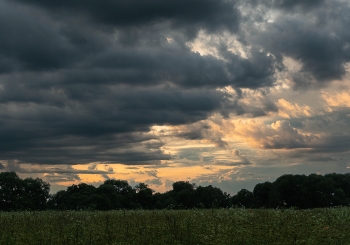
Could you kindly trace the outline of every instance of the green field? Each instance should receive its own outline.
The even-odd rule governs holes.
[[[332,209],[297,210],[261,210],[239,209],[185,210],[137,211],[110,211],[106,212],[72,211],[17,212],[0,213],[0,244],[14,245],[19,244],[27,245],[32,244],[38,245],[45,244],[59,245],[122,244],[162,244],[166,245],[171,244],[211,244],[215,245],[226,244],[238,245],[273,244],[323,244],[327,245],[336,244],[350,244],[350,208],[334,208]]]

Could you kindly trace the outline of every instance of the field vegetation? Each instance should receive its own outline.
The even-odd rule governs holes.
[[[219,245],[250,245],[297,244],[314,245],[350,244],[350,208],[334,208],[305,210],[285,209],[280,210],[266,209],[252,209],[234,208],[231,209],[156,210],[150,211],[140,210],[92,211],[46,211],[0,212],[0,245],[96,245],[102,245],[107,244],[112,245],[148,245],[152,244],[167,245],[202,245],[206,244]]]

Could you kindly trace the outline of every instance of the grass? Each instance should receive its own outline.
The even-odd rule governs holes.
[[[32,244],[39,245],[102,245],[106,244],[113,245],[140,245],[144,244],[185,245],[199,245],[208,244],[223,245],[228,244],[232,245],[297,244],[317,245],[350,244],[350,208],[334,208],[330,209],[296,210],[261,210],[239,209],[195,210],[129,211],[111,211],[107,212],[71,211],[21,212],[0,213],[0,245],[28,245]]]

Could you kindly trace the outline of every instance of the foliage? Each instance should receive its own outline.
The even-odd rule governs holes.
[[[22,179],[14,172],[1,172],[0,177],[0,210],[6,211],[51,209],[56,210],[99,210],[134,209],[177,209],[242,207],[249,208],[292,208],[307,209],[350,205],[350,174],[328,174],[324,176],[315,174],[305,175],[284,175],[278,178],[273,182],[266,182],[257,184],[252,192],[246,189],[242,189],[232,197],[218,188],[211,185],[204,187],[185,181],[180,181],[173,183],[173,189],[164,193],[155,193],[146,183],[140,183],[133,188],[124,180],[109,179],[97,187],[83,183],[70,186],[49,196],[50,185],[40,179],[34,179],[30,178]]]
[[[35,179],[31,178],[22,179],[14,172],[0,172],[0,210],[8,211],[17,210],[41,210],[46,209],[47,202],[49,198],[50,185],[38,178]]]

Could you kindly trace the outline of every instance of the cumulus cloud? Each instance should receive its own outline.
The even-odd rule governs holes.
[[[286,100],[282,98],[278,100],[279,114],[281,116],[286,118],[295,117],[308,117],[312,115],[313,113],[312,109],[309,106],[305,105],[300,105],[297,103],[291,103]]]
[[[289,121],[285,120],[279,120],[269,125],[265,125],[261,122],[256,121],[252,120],[249,120],[245,122],[237,122],[234,124],[235,128],[235,133],[242,136],[244,141],[245,140],[259,147],[269,149],[284,149],[303,148],[307,148],[309,144],[317,139],[317,137],[313,135],[304,134],[300,133],[297,129],[292,127]]]
[[[322,97],[330,107],[332,107],[329,109],[332,110],[331,108],[343,107],[350,107],[350,93],[346,91],[341,91],[343,92],[337,92],[333,93],[325,92],[322,93]]]

